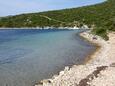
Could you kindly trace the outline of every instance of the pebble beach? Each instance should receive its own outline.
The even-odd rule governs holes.
[[[46,79],[39,82],[34,86],[115,86],[115,34],[114,32],[110,32],[108,33],[109,39],[108,41],[103,40],[101,37],[92,35],[90,32],[91,31],[87,31],[82,33],[79,35],[86,39],[92,43],[96,44],[96,45],[100,46],[99,49],[98,48],[94,54],[89,57],[88,61],[81,65],[73,65],[71,68],[67,67],[66,66],[64,70],[59,72],[59,75],[55,75],[50,79]],[[93,38],[96,37],[96,39]]]

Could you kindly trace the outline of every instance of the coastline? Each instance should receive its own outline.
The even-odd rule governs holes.
[[[52,26],[48,27],[50,26],[40,27],[9,27],[11,28],[5,27],[0,27],[0,30],[5,29],[39,29],[43,30],[48,29],[58,29],[62,30],[60,29],[64,30],[62,29],[72,30],[81,29],[85,29],[85,30],[89,29],[87,25],[83,25],[82,27],[75,27],[77,26],[71,27],[50,27]]]
[[[92,37],[93,35],[91,37],[90,39],[89,38],[86,38],[86,32],[83,32],[79,34],[85,40],[88,41],[89,43],[92,43],[96,47],[96,50],[91,53],[86,57],[86,59],[85,59],[83,64],[85,65],[88,64],[93,59],[93,57],[101,49],[101,45],[98,43],[92,41],[91,39],[92,39]],[[85,36],[84,33],[85,33]],[[87,35],[88,35],[89,33]],[[87,31],[88,32],[88,31]]]
[[[35,85],[36,86],[88,86],[86,85],[91,86],[115,86],[115,76],[113,75],[115,70],[114,66],[115,66],[114,62],[115,60],[114,55],[115,57],[115,53],[113,53],[114,51],[112,47],[112,53],[113,54],[109,55],[111,51],[110,52],[111,44],[114,48],[115,46],[115,45],[112,45],[111,42],[114,39],[115,35],[114,33],[110,33],[109,35],[110,39],[110,41],[106,41],[101,38],[102,37],[92,35],[90,32],[91,31],[87,31],[80,34],[80,36],[81,36],[85,39],[92,43],[98,45],[96,46],[100,46],[96,49],[96,51],[91,54],[91,55],[87,57],[84,64],[82,65],[73,65],[70,69],[69,67],[65,67],[64,71],[62,71],[58,74],[60,75],[55,75],[51,78],[53,79],[47,79],[43,80]],[[110,79],[111,78],[106,75],[110,75],[110,77],[112,73],[113,77]],[[110,60],[109,56],[111,56],[111,59],[113,60]],[[111,38],[111,36],[112,34],[113,38]],[[92,38],[95,37],[96,39]],[[104,79],[105,78],[107,79]],[[104,83],[105,82],[107,83]]]
[[[102,47],[97,44],[93,44],[96,46],[96,50],[89,54],[86,58],[83,64],[85,65],[89,63],[93,58],[93,57],[101,48]]]

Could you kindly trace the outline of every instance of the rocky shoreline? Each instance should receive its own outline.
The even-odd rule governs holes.
[[[67,30],[72,30],[81,29],[85,29],[86,30],[90,28],[86,25],[84,25],[80,27],[75,26],[73,27],[48,27],[50,26],[42,27],[8,27],[10,28],[6,27],[0,27],[1,31],[3,29],[38,29],[42,30],[53,29],[57,29],[64,30],[62,29]]]
[[[70,67],[65,67],[64,71],[62,71],[57,75],[53,76],[52,79],[47,79],[43,80],[35,85],[36,86],[115,86],[115,62],[114,64],[115,60],[115,33],[111,32],[109,34],[109,41],[106,41],[101,38],[102,37],[92,35],[90,32],[91,31],[87,31],[80,34],[80,36],[84,37],[86,39],[91,42],[96,44],[100,46],[100,47],[93,55],[92,54],[90,58],[91,58],[86,64],[80,65],[74,65],[73,67],[69,68]]]

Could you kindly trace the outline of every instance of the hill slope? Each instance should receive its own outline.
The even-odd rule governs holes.
[[[88,6],[81,7],[77,8],[67,9],[54,11],[50,11],[37,13],[24,14],[20,15],[5,17],[0,19],[0,27],[37,27],[52,26],[56,27],[63,26],[75,26],[73,25],[81,26],[82,24],[86,24],[90,27],[93,26],[95,28],[94,31],[96,34],[100,34],[100,32],[102,36],[105,36],[106,30],[114,30],[115,32],[115,0],[106,0],[108,1],[99,4]]]

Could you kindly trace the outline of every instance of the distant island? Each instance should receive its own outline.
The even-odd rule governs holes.
[[[89,28],[93,28],[93,31],[91,31],[97,35],[101,35],[100,36],[107,40],[108,38],[106,34],[107,34],[107,31],[115,31],[115,0],[107,0],[107,1],[95,5],[79,7],[80,8],[75,8],[59,10],[50,11],[35,13],[24,14],[13,16],[1,17],[0,20],[0,27],[19,27],[17,28],[24,27],[44,27],[48,26],[51,27],[72,27],[76,26],[79,27],[84,25],[84,24],[88,26]]]

